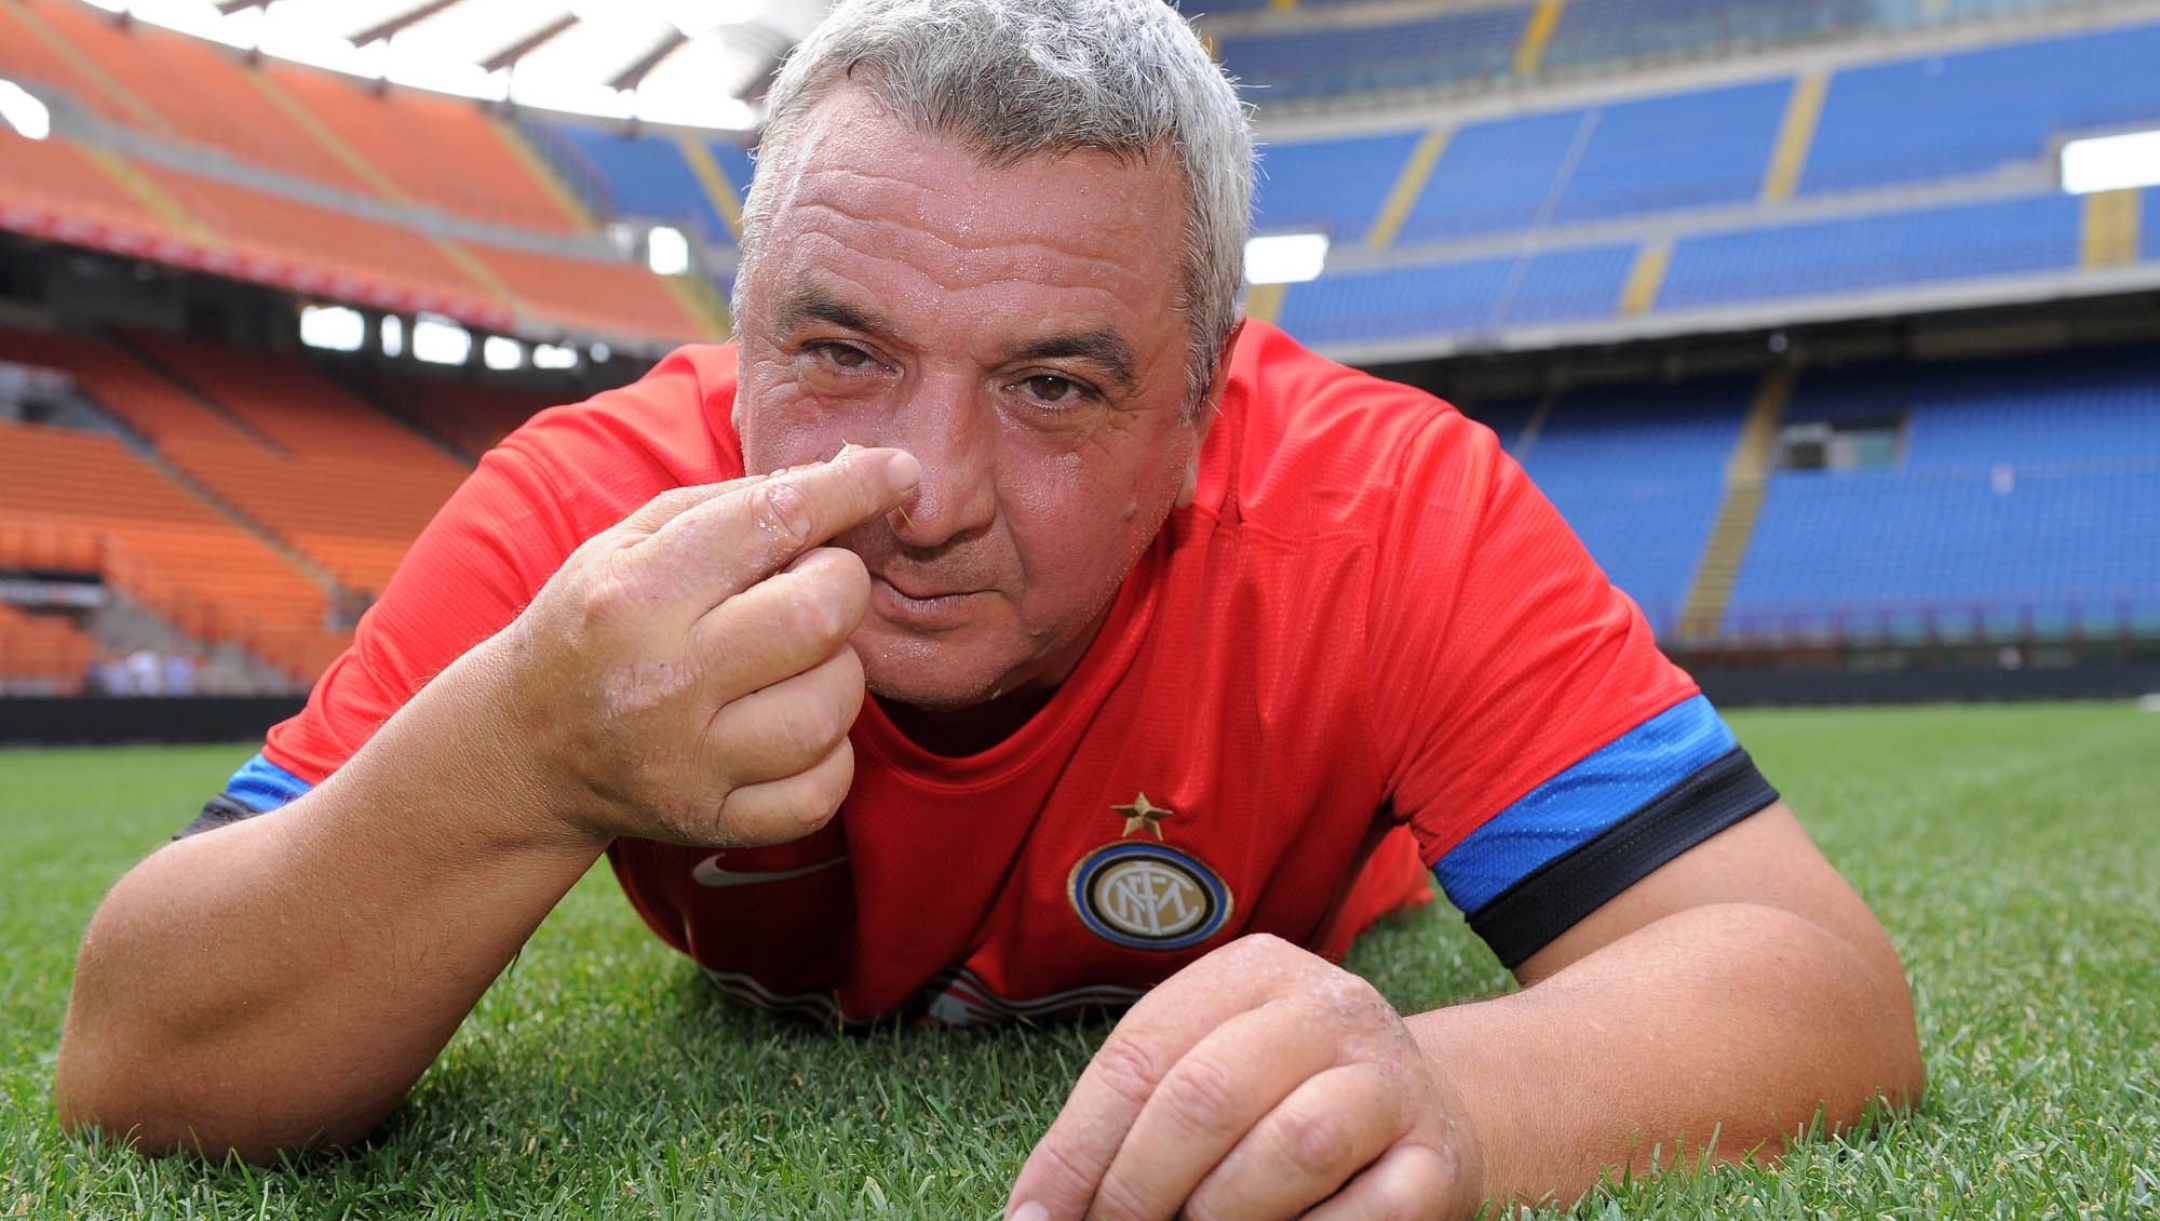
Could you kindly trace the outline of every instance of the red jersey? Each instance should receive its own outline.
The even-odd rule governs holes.
[[[1124,1002],[1236,936],[1267,931],[1335,957],[1376,914],[1423,897],[1431,874],[1511,966],[1665,860],[1776,798],[1689,679],[1662,656],[1637,608],[1612,586],[1490,432],[1434,398],[1318,358],[1272,327],[1249,321],[1201,458],[1197,498],[1175,514],[1124,582],[1097,640],[1047,705],[1002,744],[965,759],[932,755],[904,737],[871,699],[853,729],[856,781],[832,823],[799,843],[721,852],[622,839],[609,852],[622,886],[647,923],[733,993],[764,1005],[856,1021],[899,1011],[958,1021]],[[199,825],[278,807],[333,772],[434,673],[512,620],[577,546],[667,489],[740,477],[731,346],[680,350],[637,384],[540,415],[494,450],[431,524],[298,717],[279,726]]]

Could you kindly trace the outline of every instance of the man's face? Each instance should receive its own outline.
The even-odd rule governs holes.
[[[741,372],[736,419],[751,472],[829,459],[846,444],[906,448],[922,461],[920,492],[904,509],[838,540],[862,557],[874,581],[869,614],[854,640],[874,692],[925,708],[954,708],[1061,682],[1086,650],[1120,582],[1174,507],[1186,499],[1202,427],[1183,422],[1187,322],[1177,305],[1185,215],[1183,179],[1169,156],[1128,163],[1095,151],[1033,158],[1005,169],[985,169],[960,145],[912,131],[861,90],[841,90],[821,103],[797,128],[794,162],[769,167],[784,177],[759,259],[742,285]]]

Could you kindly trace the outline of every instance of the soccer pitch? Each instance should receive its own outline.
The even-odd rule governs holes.
[[[9,873],[0,906],[0,1217],[995,1217],[1012,1175],[1107,1024],[990,1031],[892,1030],[845,1036],[729,1006],[642,928],[603,867],[574,889],[368,1149],[271,1169],[148,1158],[60,1133],[48,1102],[52,1065],[77,941],[99,895],[128,864],[183,824],[253,747],[0,752],[0,839]],[[1931,1090],[1919,1112],[1841,1139],[1810,1141],[1774,1170],[1748,1169],[1620,1185],[1581,1208],[1596,1218],[2160,1216],[2160,716],[2114,705],[1744,713],[1729,719],[1830,855],[1881,913],[1914,978]],[[1506,977],[1453,913],[1429,909],[1364,938],[1349,961],[1403,1007],[1420,1007],[1500,989]]]

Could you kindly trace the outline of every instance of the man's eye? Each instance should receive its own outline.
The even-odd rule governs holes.
[[[1054,404],[1068,404],[1084,396],[1086,391],[1080,384],[1065,377],[1054,375],[1037,375],[1025,379],[1022,384],[1030,395],[1042,402]]]
[[[857,348],[840,344],[821,344],[816,347],[826,360],[839,367],[849,369],[861,368],[872,363],[868,354]]]

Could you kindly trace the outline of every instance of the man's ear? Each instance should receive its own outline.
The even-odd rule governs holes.
[[[1246,322],[1241,316],[1235,323],[1224,344],[1213,371],[1208,389],[1197,410],[1191,426],[1194,435],[1181,487],[1174,508],[1182,509],[1190,505],[1196,497],[1198,468],[1204,441],[1216,418],[1238,341]]]

